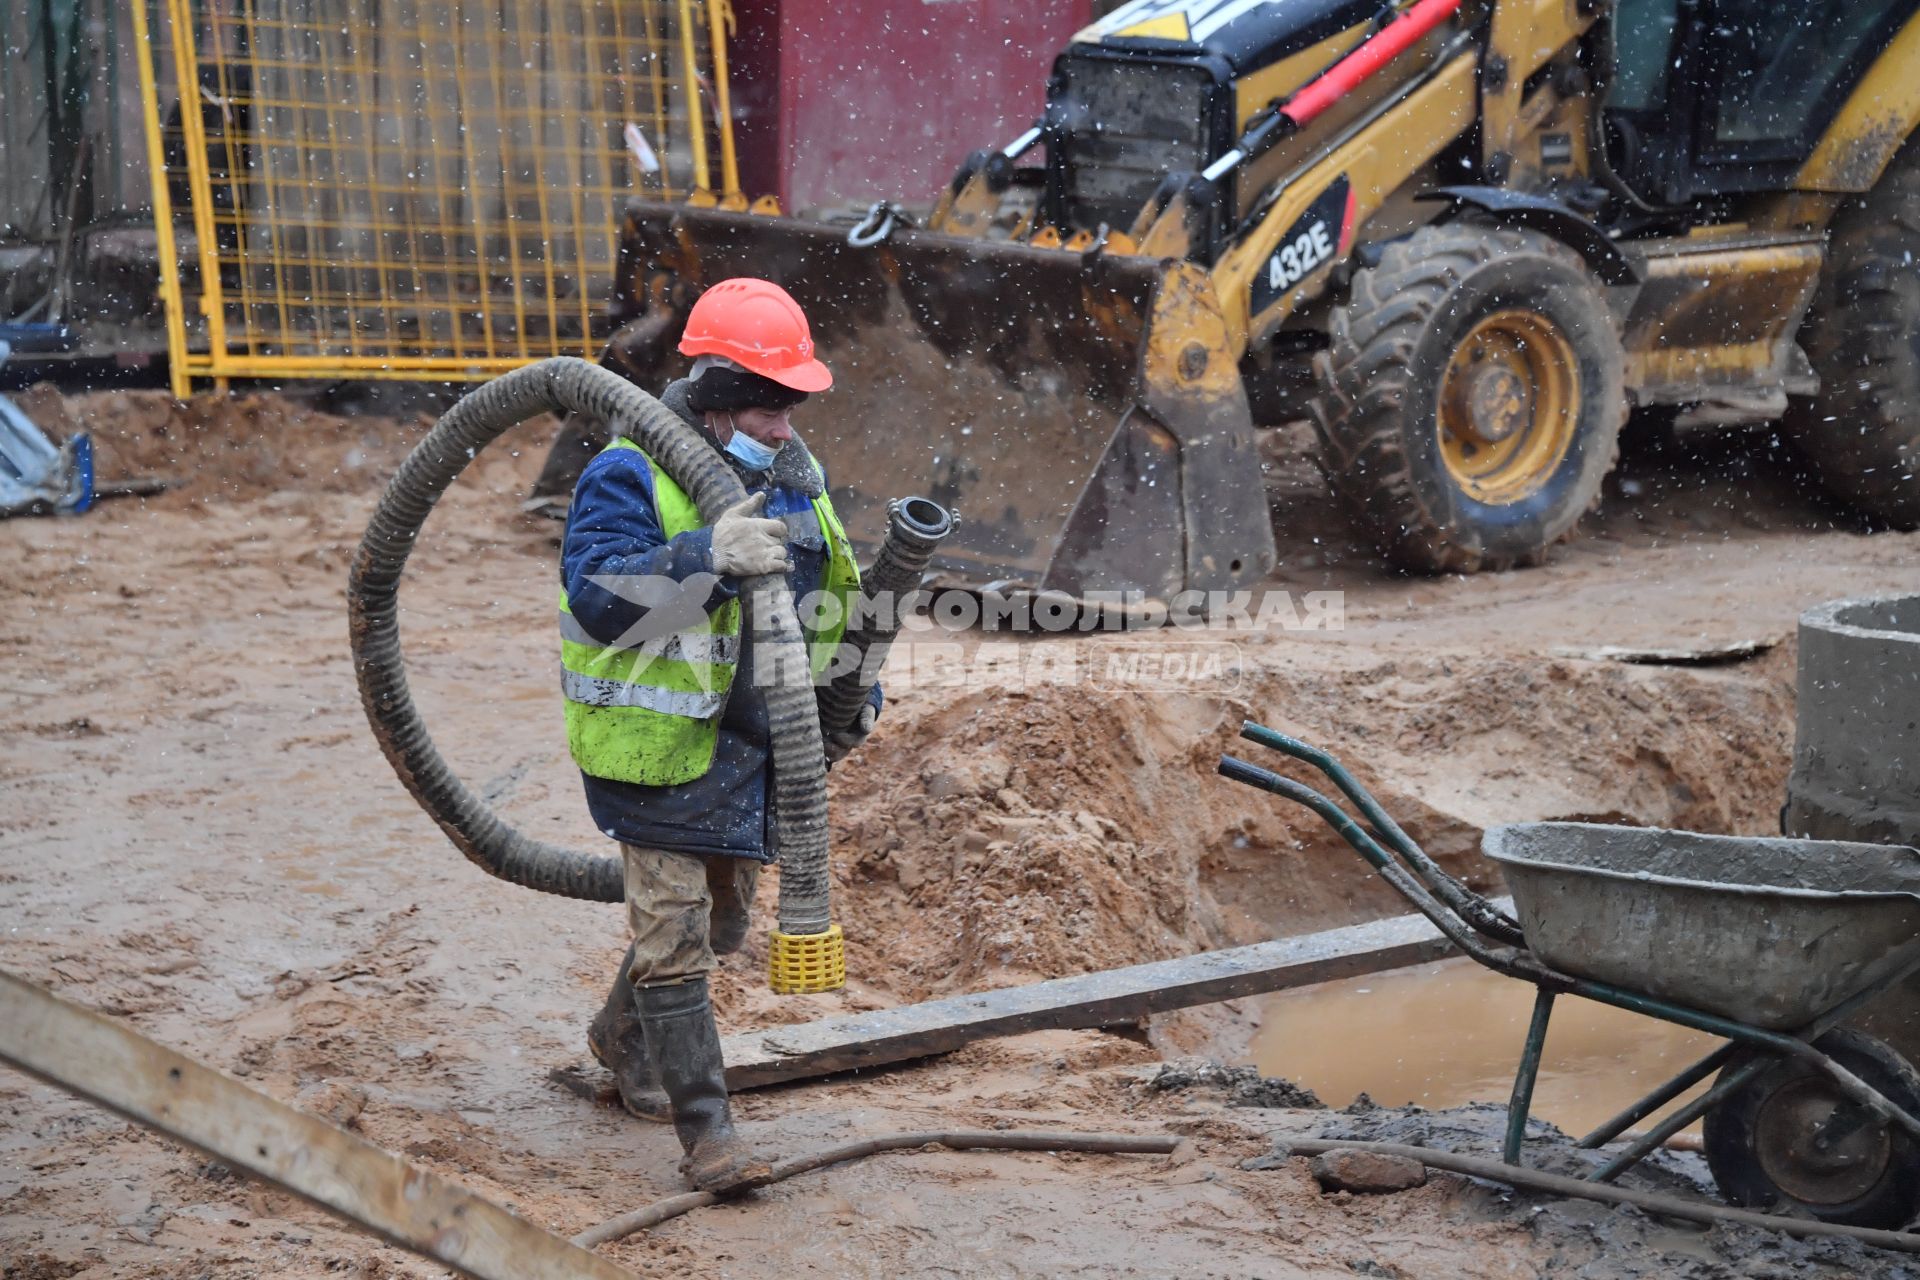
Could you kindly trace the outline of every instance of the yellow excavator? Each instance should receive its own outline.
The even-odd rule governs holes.
[[[837,386],[806,409],[802,428],[847,498],[840,505],[856,540],[879,541],[889,497],[919,492],[962,515],[934,568],[952,584],[1157,596],[1251,585],[1274,568],[1275,546],[1254,426],[1311,417],[1327,484],[1354,522],[1395,563],[1417,571],[1462,572],[1539,563],[1597,499],[1629,407],[1658,407],[1679,426],[1777,421],[1831,492],[1895,526],[1920,519],[1920,0],[1133,0],[1078,34],[1052,66],[1044,116],[1007,146],[970,155],[921,226],[889,204],[852,227],[780,216],[770,201],[634,202],[625,216],[608,365],[657,391],[690,301],[716,279],[749,274],[779,281],[805,306]],[[546,485],[560,491],[581,450],[558,450]]]

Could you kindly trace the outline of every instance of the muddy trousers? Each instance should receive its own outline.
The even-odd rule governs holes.
[[[760,865],[749,859],[693,856],[623,845],[630,928],[636,941],[628,949],[604,1006],[589,1027],[588,1043],[594,1057],[616,1075],[623,1104],[635,1116],[661,1122],[669,1120],[669,1106],[643,1035],[636,986],[680,985],[704,977],[714,967],[716,954],[730,953],[743,944]]]
[[[637,987],[668,985],[706,977],[716,966],[716,955],[734,952],[744,943],[761,864],[749,858],[690,855],[623,844],[625,895],[633,947],[627,978]]]

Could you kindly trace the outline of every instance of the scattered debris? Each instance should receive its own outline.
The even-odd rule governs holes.
[[[1213,1061],[1191,1059],[1164,1064],[1147,1082],[1150,1088],[1159,1092],[1212,1089],[1228,1092],[1230,1105],[1250,1107],[1324,1110],[1325,1104],[1310,1090],[1282,1078],[1262,1076],[1253,1066],[1228,1066]]]
[[[1592,661],[1605,661],[1641,665],[1704,666],[1729,665],[1747,661],[1772,649],[1780,643],[1781,636],[1734,640],[1727,643],[1694,647],[1663,647],[1647,648],[1612,645],[1592,646],[1556,646],[1549,651],[1555,657]]]
[[[74,433],[58,444],[9,398],[0,395],[0,517],[61,512],[78,514],[89,509],[94,499],[92,439],[85,432]],[[12,348],[0,339],[0,366],[5,364]]]

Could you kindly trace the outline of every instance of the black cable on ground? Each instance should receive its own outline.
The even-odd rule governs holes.
[[[1068,1151],[1113,1154],[1171,1154],[1183,1139],[1170,1135],[987,1130],[914,1132],[879,1136],[797,1158],[774,1166],[770,1174],[752,1185],[756,1187],[774,1184],[805,1172],[883,1152],[939,1146],[954,1150]],[[585,1248],[616,1241],[693,1210],[714,1204],[736,1193],[692,1192],[667,1198],[596,1226],[573,1237],[571,1242]]]

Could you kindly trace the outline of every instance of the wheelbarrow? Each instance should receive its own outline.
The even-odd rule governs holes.
[[[1605,1147],[1716,1073],[1712,1086],[1654,1123],[1586,1177],[1610,1182],[1701,1116],[1706,1160],[1722,1196],[1733,1204],[1882,1229],[1903,1227],[1920,1210],[1920,1074],[1889,1045],[1841,1025],[1920,967],[1920,851],[1896,846],[1776,838],[1750,839],[1580,823],[1519,823],[1488,830],[1482,849],[1502,866],[1515,907],[1509,916],[1442,869],[1401,829],[1357,780],[1328,753],[1272,729],[1247,722],[1241,736],[1318,769],[1356,807],[1359,819],[1314,788],[1228,755],[1219,764],[1221,775],[1304,805],[1323,817],[1384,879],[1478,964],[1535,985],[1537,993],[1509,1104],[1502,1159],[1517,1167],[1554,1000],[1572,994],[1718,1036],[1727,1042],[1577,1141],[1582,1149]]]

